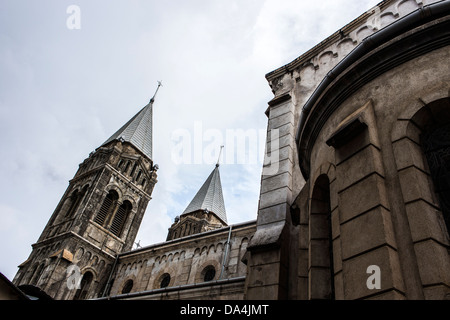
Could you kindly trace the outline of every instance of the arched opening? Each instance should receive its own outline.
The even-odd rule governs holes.
[[[128,216],[132,209],[132,205],[130,201],[126,200],[120,206],[117,211],[114,217],[111,225],[110,230],[113,234],[119,237],[120,237],[121,233],[122,233],[123,227]]]
[[[447,237],[450,237],[450,99],[444,99],[433,103],[427,107],[426,111],[429,115],[427,123],[423,125],[420,137],[420,141],[423,153],[427,162],[430,176],[432,181],[435,193],[437,197],[445,226],[441,226],[444,231],[446,228]]]
[[[89,271],[84,274],[80,283],[80,285],[79,290],[78,288],[74,297],[74,300],[82,300],[86,299],[89,289],[93,280],[93,274]]]
[[[171,278],[169,274],[167,273],[166,273],[162,275],[160,279],[161,279],[160,282],[160,288],[164,288],[169,286]]]
[[[123,294],[125,294],[130,293],[133,287],[133,280],[130,279],[126,281],[121,292]]]
[[[107,223],[107,218],[113,211],[119,197],[116,191],[112,190],[107,194],[107,195],[104,200],[102,205],[94,221],[100,225],[104,227]]]
[[[334,279],[333,254],[331,220],[329,178],[325,175],[320,175],[316,181],[312,194],[310,210],[310,243],[309,248],[310,252],[309,271],[308,269],[309,279],[309,299],[335,299]]]
[[[214,280],[214,279],[216,275],[216,271],[214,267],[215,266],[210,265],[205,268],[204,268],[202,272],[203,278],[204,281],[206,282]]]

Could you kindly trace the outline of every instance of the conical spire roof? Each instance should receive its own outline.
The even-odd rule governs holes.
[[[152,160],[152,129],[153,107],[153,97],[152,100],[124,125],[102,144],[102,146],[107,144],[114,140],[121,139],[130,143],[140,150],[142,152]]]
[[[158,81],[157,89],[147,105],[143,108],[132,118],[106,141],[102,145],[106,145],[112,141],[121,139],[132,144],[152,160],[152,144],[153,112],[153,104],[159,89],[162,85],[162,81]]]
[[[214,169],[208,177],[195,196],[183,213],[183,214],[191,213],[200,210],[207,210],[215,214],[219,218],[227,225],[227,220],[223,196],[221,183],[219,169],[219,165],[217,164]]]

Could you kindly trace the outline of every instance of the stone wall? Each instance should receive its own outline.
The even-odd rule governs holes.
[[[140,299],[157,299],[170,297],[175,298],[183,294],[183,298],[195,298],[208,299],[229,298],[242,299],[244,279],[247,273],[246,266],[242,261],[249,241],[255,230],[255,221],[231,226],[231,235],[229,226],[216,230],[193,235],[154,245],[120,255],[114,274],[114,281],[109,296],[114,297],[126,293],[134,294],[139,293]],[[221,281],[228,279],[238,279],[242,279],[234,281],[234,285],[225,290]],[[124,285],[131,280],[133,284],[131,291],[124,293]],[[210,269],[214,269],[212,277],[205,279],[206,273]],[[163,280],[168,274],[170,277],[167,283],[161,287]],[[199,290],[207,290],[209,294],[199,294]],[[205,282],[209,282],[212,286],[204,286]],[[198,289],[194,286],[185,286],[199,284]],[[231,239],[228,245],[228,235]],[[161,296],[161,290],[166,294]],[[216,281],[220,286],[215,286]]]

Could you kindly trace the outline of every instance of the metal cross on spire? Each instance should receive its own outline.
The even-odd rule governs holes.
[[[220,148],[218,160],[216,164],[216,167],[219,167],[220,159],[222,151],[222,150],[224,147],[224,146],[223,144]]]
[[[160,86],[162,86],[162,81],[157,81],[158,85],[154,95],[153,96],[150,100],[150,104],[151,103],[153,104],[155,100],[155,98]]]

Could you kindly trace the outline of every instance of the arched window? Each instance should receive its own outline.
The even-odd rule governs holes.
[[[209,265],[202,271],[203,279],[206,282],[214,280],[216,273],[216,271],[214,267],[215,266]]]
[[[444,219],[448,234],[450,235],[450,123],[444,124],[434,124],[427,127],[421,135],[421,140],[423,151],[427,160],[428,165],[436,194],[437,194],[439,202]]]
[[[38,283],[41,275],[43,271],[45,264],[43,263],[41,263],[38,267],[36,266],[33,271],[29,284],[37,286]]]
[[[130,164],[130,161],[127,161],[126,165],[123,172],[126,174],[128,172]]]
[[[107,195],[104,200],[102,205],[94,221],[102,226],[106,226],[108,217],[113,211],[116,203],[118,199],[118,195],[116,191],[112,190],[107,194]]]
[[[121,293],[123,294],[130,293],[133,287],[133,280],[129,279],[131,280],[127,280],[124,285]]]
[[[139,180],[142,174],[142,172],[143,171],[139,170],[137,176],[136,177],[136,181],[139,182]]]
[[[160,288],[164,288],[169,286],[171,278],[169,274],[167,273],[165,273],[161,278],[160,284]]]
[[[135,163],[130,174],[130,175],[132,178],[135,172],[137,167],[137,163]]]
[[[93,275],[92,273],[88,271],[83,276],[80,284],[80,288],[79,289],[78,288],[74,297],[74,300],[81,300],[86,299],[88,292],[89,289],[93,279]]]
[[[66,217],[72,217],[82,200],[87,191],[88,187],[87,184],[82,190],[81,192],[78,192],[78,190],[74,191],[74,192],[71,196],[71,203],[69,208],[67,212],[66,213]]]
[[[127,200],[122,203],[122,204],[118,209],[113,219],[110,229],[111,232],[117,236],[120,237],[122,230],[129,213],[131,212],[132,208],[132,204]]]
[[[313,258],[310,262],[309,276],[310,280],[310,299],[334,299],[335,295],[334,284],[334,278],[333,255],[330,201],[330,193],[329,180],[326,175],[320,175],[317,179],[312,193],[310,219],[310,254]]]

